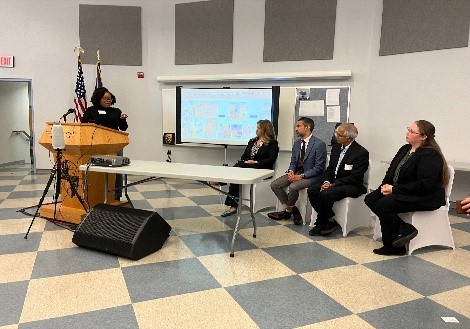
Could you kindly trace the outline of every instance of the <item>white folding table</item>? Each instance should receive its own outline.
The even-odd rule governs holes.
[[[203,181],[201,182],[213,181],[231,184],[232,183],[240,185],[240,196],[243,195],[243,188],[250,187],[250,212],[254,230],[253,237],[256,237],[256,224],[253,212],[253,184],[270,177],[274,175],[274,171],[266,169],[257,169],[233,167],[191,164],[162,162],[138,160],[131,160],[130,165],[119,167],[108,167],[92,165],[82,165],[78,168],[84,171],[101,172],[105,174],[105,203],[107,202],[108,180],[108,174],[120,174],[124,175],[124,181],[127,182],[127,175],[157,176],[159,177]],[[241,196],[238,201],[237,219],[232,238],[230,249],[230,256],[234,258],[234,246],[236,235],[239,230],[239,226],[242,210],[242,200]],[[127,191],[127,185],[124,189],[127,200],[130,200]]]

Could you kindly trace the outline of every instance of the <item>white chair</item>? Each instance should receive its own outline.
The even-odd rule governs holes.
[[[272,191],[270,186],[271,182],[276,178],[275,173],[274,176],[254,184],[253,187],[253,213],[256,213],[261,210],[272,207],[276,207],[276,201],[277,199],[275,195]],[[250,190],[248,187],[244,187],[242,192],[243,204],[249,207],[250,205],[249,198],[250,200]],[[273,170],[276,171],[276,165]]]
[[[455,245],[448,215],[450,205],[449,200],[452,188],[455,170],[452,166],[448,166],[450,178],[445,190],[446,198],[446,205],[442,206],[438,209],[433,211],[421,211],[398,214],[404,221],[413,225],[418,231],[418,235],[409,242],[408,247],[408,254],[411,255],[413,251],[423,247],[436,245],[449,247],[455,250]],[[377,218],[375,226],[374,239],[375,240],[381,236],[380,221]]]
[[[344,237],[346,237],[349,232],[359,227],[367,227],[371,226],[371,212],[364,202],[366,194],[364,194],[356,198],[348,197],[334,203],[333,208],[336,222],[340,225]],[[369,166],[364,176],[364,184],[367,190],[369,186],[369,180],[371,167],[371,163],[369,160]],[[312,213],[310,227],[315,223],[317,214],[315,210],[312,210]]]

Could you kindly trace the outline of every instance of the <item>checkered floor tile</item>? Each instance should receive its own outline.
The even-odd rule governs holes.
[[[253,238],[253,227],[249,225],[242,229],[236,239],[234,259],[228,256],[235,219],[219,217],[226,207],[217,192],[197,182],[172,180],[157,180],[130,187],[129,193],[136,208],[157,212],[173,229],[161,249],[137,261],[78,247],[72,241],[73,231],[36,217],[27,239],[23,239],[33,217],[18,211],[25,208],[32,214],[44,191],[50,171],[31,172],[26,168],[0,168],[0,329],[29,328],[259,328],[470,328],[470,217],[450,215],[456,250],[430,246],[417,251],[412,256],[396,257],[377,256],[371,251],[381,244],[372,240],[372,228],[357,229],[344,238],[339,231],[329,238],[308,236],[308,226],[297,227],[291,222],[273,222],[262,212],[256,214],[257,237]],[[454,318],[459,323],[446,323],[442,317]],[[45,202],[52,202],[52,190],[45,196]],[[242,221],[249,222],[249,216],[243,215]],[[132,177],[133,182],[143,177]]]

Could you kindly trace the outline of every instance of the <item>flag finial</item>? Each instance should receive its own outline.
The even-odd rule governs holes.
[[[74,52],[77,52],[77,57],[80,57],[80,54],[83,53],[84,53],[84,49],[79,46],[78,46],[74,48]]]
[[[98,48],[97,53],[97,61],[100,61],[100,51]]]

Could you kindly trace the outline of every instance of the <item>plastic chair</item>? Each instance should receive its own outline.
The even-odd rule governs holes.
[[[271,182],[276,178],[275,174],[272,178],[268,178],[253,185],[253,213],[256,213],[261,210],[272,207],[276,207],[276,201],[277,199],[275,195],[272,191],[270,187]],[[243,200],[243,204],[249,207],[250,205],[249,199],[250,197],[250,189],[247,187],[243,189],[242,196]],[[276,171],[276,165],[273,170]]]
[[[359,227],[367,227],[371,226],[371,212],[364,202],[366,194],[364,194],[356,198],[347,197],[334,203],[333,208],[336,222],[340,225],[344,237],[346,237],[349,232]],[[364,175],[364,185],[368,190],[371,165],[371,161],[369,161],[369,166]],[[317,214],[315,210],[312,210],[312,213],[310,226],[312,226],[316,219]]]
[[[423,247],[439,245],[449,247],[455,250],[455,245],[448,215],[450,203],[449,200],[452,188],[455,172],[453,166],[448,166],[450,175],[449,182],[445,189],[446,199],[446,205],[442,206],[438,209],[433,211],[421,211],[398,214],[404,221],[413,225],[418,230],[419,234],[408,243],[408,254],[411,255],[413,251]],[[375,224],[374,237],[374,241],[381,237],[380,221],[377,219]]]

